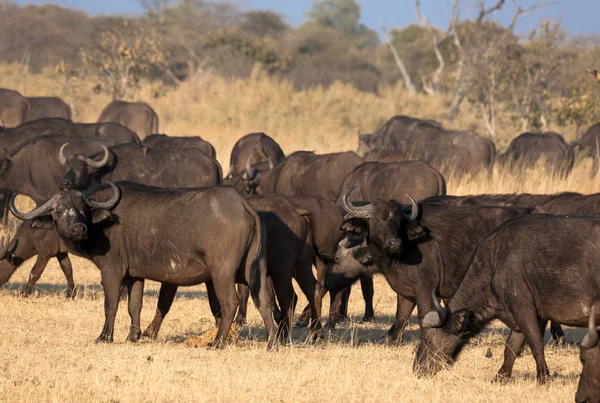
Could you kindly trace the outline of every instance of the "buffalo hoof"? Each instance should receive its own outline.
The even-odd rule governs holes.
[[[67,289],[66,295],[66,299],[75,299],[77,294],[75,290],[73,289]]]
[[[96,339],[95,343],[99,344],[100,343],[113,343],[113,337],[112,335],[102,334]]]
[[[141,332],[138,327],[138,329],[131,329],[129,334],[126,339],[126,342],[131,342],[135,343],[138,342],[141,337]]]
[[[374,315],[366,315],[361,319],[360,323],[369,323],[374,321]]]
[[[23,290],[19,293],[20,297],[24,298],[28,298],[30,296],[31,292],[30,290]]]
[[[237,317],[235,320],[236,325],[240,327],[243,327],[247,325],[247,321],[245,317]]]
[[[220,340],[216,340],[208,344],[207,349],[208,350],[223,350],[225,346],[225,344],[222,339],[218,339]]]
[[[145,338],[149,339],[154,340],[157,338],[157,333],[151,330],[147,329],[142,333],[141,338]]]
[[[509,381],[511,377],[511,373],[506,372],[501,369],[494,377],[492,380],[492,383],[505,384]]]

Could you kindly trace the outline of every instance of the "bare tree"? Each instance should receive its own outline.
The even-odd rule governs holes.
[[[382,19],[381,19],[381,24],[384,35],[385,41],[388,46],[403,77],[405,85],[409,92],[414,94],[417,92],[407,71],[394,45],[390,34]]]

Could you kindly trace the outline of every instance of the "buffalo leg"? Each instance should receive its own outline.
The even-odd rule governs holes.
[[[108,273],[102,272],[102,279],[101,283],[103,287],[105,299],[104,305],[105,315],[105,323],[101,333],[95,342],[106,342],[113,343],[114,325],[115,319],[118,308],[120,293],[122,282],[122,277],[114,273]]]
[[[277,340],[284,342],[288,340],[293,312],[292,311],[294,289],[292,283],[291,272],[289,277],[285,276],[280,276],[278,270],[276,270],[277,274],[275,274],[271,277],[273,282],[275,293],[281,309],[281,319],[278,324]]]
[[[330,307],[328,319],[326,325],[329,328],[333,328],[346,317],[345,315],[347,312],[347,302],[349,298],[350,294],[351,287],[348,287],[338,292],[334,292],[330,291]]]
[[[24,296],[29,296],[31,293],[35,285],[40,278],[42,274],[45,269],[50,258],[50,256],[38,255],[37,259],[31,271],[25,291],[23,293]]]
[[[318,287],[319,292],[318,297],[321,301],[321,306],[323,297],[327,294],[328,290],[324,288],[322,284],[323,284],[329,268],[321,259],[317,258],[314,262],[316,268]],[[296,323],[296,327],[305,327],[309,325],[311,314],[311,309],[310,304],[307,304]]]
[[[502,366],[498,372],[496,376],[495,381],[502,381],[507,378],[511,377],[512,373],[513,366],[516,359],[520,353],[525,343],[526,339],[524,334],[520,332],[511,331],[506,342],[504,353],[504,360]]]
[[[319,288],[319,284],[313,275],[311,268],[311,264],[310,253],[306,252],[301,254],[298,259],[294,268],[295,278],[302,291],[308,300],[311,311],[311,327],[313,340],[314,339],[318,338],[322,327],[320,318],[322,307],[322,300]]]
[[[132,278],[127,280],[128,300],[128,309],[131,320],[130,331],[125,341],[137,342],[141,335],[141,329],[140,318],[143,301],[144,282],[144,278]]]
[[[218,328],[217,334],[214,341],[210,344],[210,348],[221,349],[225,346],[226,340],[232,325],[239,303],[235,285],[235,277],[230,278],[226,276],[214,276],[212,282],[214,289],[215,295],[220,306],[220,313],[221,319]],[[211,304],[211,309],[213,308],[213,304]]]
[[[67,253],[63,252],[59,252],[56,256],[60,267],[64,275],[67,282],[67,287],[66,298],[75,298],[75,286],[74,282],[71,262],[69,257]]]
[[[175,297],[178,287],[170,284],[162,283],[160,288],[157,307],[156,313],[154,318],[142,335],[144,337],[155,339],[161,326],[163,320],[169,311]]]
[[[374,318],[373,298],[374,294],[374,283],[372,277],[364,277],[366,278],[361,278],[360,283],[363,296],[365,303],[365,310],[364,315],[361,322],[372,322]]]
[[[249,296],[249,290],[248,286],[241,284],[237,284],[237,291],[238,295],[239,303],[238,311],[236,317],[235,322],[238,326],[242,326],[246,325],[247,321],[247,307]]]
[[[565,338],[565,334],[560,324],[556,322],[552,321],[551,320],[550,328],[550,332],[553,340],[558,344],[563,343]]]
[[[549,370],[544,355],[544,351],[543,334],[540,330],[540,324],[538,319],[533,313],[527,314],[527,313],[522,317],[515,317],[515,320],[525,336],[527,342],[530,347],[532,354],[536,362],[536,376],[539,383],[543,384],[549,375]]]
[[[398,294],[397,297],[397,306],[395,322],[389,330],[388,333],[389,342],[393,344],[404,341],[404,330],[415,307],[415,301],[409,300]]]
[[[212,280],[206,283],[209,305],[211,312],[215,320],[215,326],[219,328],[221,321],[222,311],[221,306],[218,300],[214,286]]]

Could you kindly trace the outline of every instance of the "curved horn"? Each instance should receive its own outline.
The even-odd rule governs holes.
[[[256,169],[254,169],[251,165],[252,154],[251,153],[247,160],[245,171],[244,179],[247,180],[253,180],[256,175]]]
[[[270,171],[271,170],[273,169],[275,165],[272,159],[268,156],[267,157],[268,162],[269,166]]]
[[[367,219],[371,216],[373,209],[372,205],[370,204],[363,206],[355,206],[350,202],[348,197],[351,192],[355,189],[355,186],[351,186],[344,191],[342,195],[342,205],[345,211],[349,214],[354,217]]]
[[[411,220],[416,220],[418,217],[419,213],[419,209],[418,205],[414,199],[408,194],[405,195],[410,199],[411,203],[411,214],[409,218]]]
[[[2,237],[0,249],[0,260],[4,259],[6,256],[9,248],[10,240],[10,234],[7,234],[7,238],[6,241],[4,237]]]
[[[581,346],[588,349],[593,348],[597,345],[599,340],[599,336],[598,331],[596,327],[595,314],[595,307],[596,306],[592,305],[589,318],[588,325],[588,333],[584,337],[581,342]]]
[[[436,293],[434,288],[431,292],[432,301],[436,310],[435,312],[428,312],[424,317],[422,323],[424,327],[434,328],[442,326],[445,322],[450,314],[449,307],[443,308]]]
[[[93,168],[101,168],[107,164],[109,160],[110,155],[108,150],[106,146],[105,145],[101,145],[102,148],[104,152],[104,156],[102,160],[98,161],[96,161],[90,158],[85,158],[87,165]]]
[[[233,176],[234,172],[234,165],[231,165],[229,170],[227,174],[224,178],[224,179],[228,179],[228,178]]]
[[[28,220],[44,215],[53,209],[53,205],[56,195],[47,201],[41,206],[27,213],[22,213],[16,208],[14,204],[17,194],[14,194],[9,201],[9,208],[12,214],[17,218],[21,220]]]
[[[263,145],[259,146],[257,144],[256,149],[260,156],[263,160],[268,160],[269,158],[266,154],[262,146]]]
[[[112,198],[107,201],[103,202],[99,202],[91,199],[85,198],[86,204],[93,208],[106,209],[110,209],[114,208],[119,201],[120,200],[121,192],[120,188],[112,182],[106,182],[113,190],[113,194]]]
[[[59,151],[59,160],[62,165],[66,165],[67,163],[67,159],[64,154],[64,150],[69,143],[67,142],[62,145]]]

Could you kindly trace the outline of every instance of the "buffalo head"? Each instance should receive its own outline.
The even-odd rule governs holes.
[[[576,402],[600,402],[600,357],[599,330],[596,326],[596,311],[593,305],[590,314],[588,324],[588,332],[581,341],[580,350],[580,359],[583,366],[583,370],[580,376],[580,380],[576,396]]]
[[[103,157],[99,162],[81,154],[76,154],[72,156],[66,157],[64,151],[69,143],[66,143],[61,146],[59,153],[59,160],[61,164],[68,167],[68,170],[60,181],[60,189],[74,189],[83,190],[92,185],[92,178],[98,170],[107,165],[110,155],[109,151],[104,145],[100,145],[104,153]]]
[[[378,200],[362,206],[354,205],[349,199],[349,195],[355,187],[349,187],[342,195],[342,207],[350,216],[342,225],[342,230],[357,235],[368,234],[368,244],[371,251],[375,250],[381,253],[396,255],[401,255],[406,244],[418,241],[428,235],[419,220],[419,206],[409,195],[412,205],[410,214],[406,214],[401,204],[394,200],[384,201]]]
[[[358,136],[358,147],[356,152],[359,156],[363,157],[370,151],[377,148],[377,137],[372,134],[361,134],[359,131]]]
[[[376,266],[368,250],[365,237],[355,237],[349,236],[344,238],[339,242],[334,261],[334,263],[330,268],[325,279],[325,287],[330,290],[337,292],[351,285],[364,276],[370,276],[378,271]]]
[[[104,202],[100,202],[90,199],[82,192],[75,190],[64,190],[54,196],[49,200],[39,207],[27,213],[22,213],[15,207],[14,203],[16,195],[12,196],[9,202],[9,207],[12,214],[16,217],[22,220],[35,220],[31,225],[36,226],[36,220],[44,216],[51,216],[56,225],[57,230],[60,236],[66,239],[77,241],[87,239],[89,233],[88,229],[93,224],[101,222],[110,218],[111,214],[109,210],[115,207],[120,199],[120,189],[115,184],[108,182],[113,191],[110,199]]]

